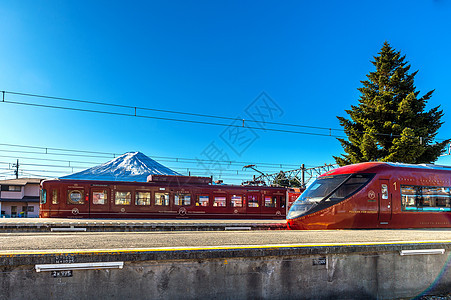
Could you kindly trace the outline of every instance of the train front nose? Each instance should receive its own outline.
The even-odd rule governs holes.
[[[305,201],[303,201],[297,200],[291,207],[287,216],[287,225],[288,229],[301,230],[306,229],[303,223],[300,219],[302,217],[309,214],[310,210],[318,205],[317,202]]]
[[[300,223],[299,220],[288,219],[287,222],[287,228],[291,230],[303,230],[305,229],[301,221]]]

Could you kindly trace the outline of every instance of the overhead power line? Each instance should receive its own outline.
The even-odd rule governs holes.
[[[113,153],[92,151],[72,149],[58,148],[24,145],[0,143],[0,146],[23,148],[36,149],[42,150],[42,152],[30,151],[22,151],[6,149],[0,149],[0,151],[15,153],[30,154],[44,154],[62,156],[88,157],[91,158],[103,158],[110,159],[118,157],[123,154]],[[222,163],[232,165],[238,165],[240,166],[253,163],[261,166],[270,167],[280,168],[289,167],[299,167],[299,164],[276,163],[260,162],[238,161],[216,160],[203,159],[193,158],[173,157],[163,156],[152,156],[152,158],[162,161],[165,159],[178,163],[187,163],[185,162],[195,163],[204,162],[209,163],[213,162],[218,163]],[[56,151],[67,152],[65,153],[56,153],[50,151]],[[90,155],[88,154],[105,154],[103,155]],[[93,163],[91,162],[82,162],[85,163]],[[72,152],[74,153],[67,153]]]
[[[125,108],[135,110],[140,110],[158,112],[173,114],[192,116],[199,117],[210,118],[233,121],[237,121],[241,122],[244,120],[242,119],[230,117],[207,114],[203,114],[170,110],[150,108],[146,107],[115,104],[103,102],[69,98],[41,95],[8,91],[3,91],[3,93],[24,96],[40,98],[65,101],[77,103],[91,104],[112,107]],[[275,125],[295,127],[314,129],[328,130],[337,131],[344,131],[341,129],[337,129],[322,127],[305,125],[284,123],[267,121],[249,120],[246,119],[245,122],[251,123]]]
[[[43,164],[27,163],[21,162],[20,165],[25,166],[39,167],[54,168],[58,168],[69,169],[73,172],[75,168],[76,169],[87,169],[85,167],[74,165],[49,164]],[[211,176],[206,174],[207,169],[195,168],[169,167],[172,169],[182,173],[186,172],[187,173],[202,175],[206,176]],[[208,172],[214,174],[231,175],[239,175],[244,173],[251,174],[242,170],[234,169],[226,169],[222,170],[211,170]],[[8,162],[0,161],[0,164],[11,164]],[[68,173],[67,169],[66,171],[60,171],[67,174]]]
[[[35,176],[35,177],[51,179],[52,178],[56,178],[69,173],[51,171],[45,170],[22,169],[21,169],[19,174],[25,174]],[[239,177],[235,176],[231,176],[226,174],[227,175],[211,175],[213,176],[213,180],[228,180],[232,181],[239,182],[249,181],[249,177],[245,177],[241,176]],[[14,174],[13,170],[12,172],[7,172],[7,173],[11,174],[10,177],[14,175]]]
[[[347,136],[332,134],[332,131],[346,132],[344,129],[339,129],[316,126],[282,123],[266,121],[249,120],[213,115],[176,111],[135,106],[114,104],[110,103],[77,99],[27,93],[8,91],[2,91],[3,95],[3,102],[11,104],[48,108],[85,112],[122,116],[161,120],[217,126],[237,128],[246,128],[255,130],[274,131],[272,132],[288,133],[339,138],[345,138]],[[134,113],[129,113],[110,111],[72,107],[32,103],[16,101],[12,101],[4,98],[6,94],[44,99],[70,102],[74,103],[94,105],[98,105],[107,107],[131,109]],[[232,121],[238,121],[243,125],[238,125],[212,122],[195,120],[170,118],[154,116],[142,115],[138,114],[138,110],[144,111],[148,111],[206,118],[211,118]],[[327,130],[329,133],[323,133],[309,132],[272,128],[267,128],[267,125],[286,126],[322,130]],[[394,138],[401,137],[401,135],[386,133],[372,133],[373,135],[386,136]],[[262,124],[266,126],[261,127],[255,126],[248,126],[247,123]],[[425,137],[412,137],[421,141]],[[354,132],[360,134],[364,134],[368,132]],[[443,139],[434,139],[438,141]]]
[[[123,113],[107,111],[102,111],[98,110],[77,108],[71,107],[67,107],[52,105],[37,104],[14,101],[8,101],[4,100],[5,103],[37,107],[58,109],[74,111],[95,113],[111,115],[133,117],[170,121],[207,125],[227,127],[240,128],[246,128],[256,130],[270,131],[284,133],[290,133],[307,135],[324,136],[328,136],[338,138],[345,138],[345,136],[341,136],[337,135],[307,132],[280,129],[270,128],[266,128],[244,125],[244,120],[242,125],[238,125],[200,121],[191,120],[159,117],[134,114]]]
[[[61,176],[70,174],[70,172],[59,170],[51,169],[53,170],[35,169],[26,168],[24,169],[22,168],[19,170],[20,174],[26,172],[32,174],[38,177],[47,178],[57,178]],[[215,173],[210,174],[206,174],[203,172],[191,172],[191,176],[204,176],[208,177],[213,176],[214,179],[224,179],[238,181],[248,181],[250,177],[245,177],[244,178],[245,174],[240,174],[236,175],[235,173],[223,173],[219,174]],[[0,173],[1,174],[10,174],[10,176],[15,175],[15,170],[6,168],[1,168],[0,166],[0,170],[5,170],[5,172]]]

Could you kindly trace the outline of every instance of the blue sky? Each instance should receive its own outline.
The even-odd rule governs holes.
[[[448,72],[451,68],[449,53],[451,47],[450,28],[451,3],[447,1],[130,1],[5,1],[0,2],[0,90],[97,101],[124,105],[229,117],[252,120],[252,111],[266,101],[274,114],[264,117],[266,121],[340,129],[336,116],[346,116],[344,110],[357,103],[361,81],[374,68],[370,62],[386,41],[406,55],[414,70],[419,70],[415,84],[422,93],[436,89],[428,108],[440,105],[446,114],[438,138],[448,138],[451,126],[450,86]],[[254,130],[244,132],[245,139],[238,140],[227,132],[231,128],[225,127],[43,108],[0,103],[0,143],[115,153],[140,151],[157,160],[161,157],[172,158],[160,162],[179,171],[189,171],[196,175],[221,174],[225,180],[249,178],[255,172],[243,171],[240,164],[232,166],[179,163],[175,158],[207,159],[212,158],[253,163],[264,172],[277,172],[280,167],[265,167],[264,163],[281,164],[285,170],[301,165],[314,166],[335,162],[331,156],[343,153],[340,143],[332,137]],[[1,161],[14,162],[14,156],[20,157],[28,174],[36,174],[43,170],[50,176],[72,171],[55,167],[66,162],[48,162],[39,159],[57,159],[53,156],[21,153],[25,148],[0,146]],[[12,95],[7,95],[8,100],[134,113],[128,109],[121,110]],[[219,120],[146,112],[150,116],[219,122]],[[276,127],[283,129],[324,134],[330,131],[304,128]],[[103,162],[108,158],[78,157],[82,161]],[[438,159],[437,163],[451,165],[451,156]],[[59,156],[59,160],[76,160],[68,154]],[[7,165],[0,165],[0,173],[8,174]],[[35,166],[31,164],[47,164],[53,167]],[[220,121],[229,124],[233,121]]]

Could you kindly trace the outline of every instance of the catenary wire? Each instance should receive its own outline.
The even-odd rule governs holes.
[[[244,128],[260,130],[309,135],[334,137],[337,138],[346,138],[346,136],[341,136],[332,134],[332,131],[338,131],[345,132],[345,129],[335,129],[323,127],[294,124],[281,123],[240,119],[202,114],[189,113],[166,110],[160,110],[135,106],[121,105],[108,103],[67,98],[41,95],[6,91],[1,91],[5,94],[10,94],[41,98],[68,101],[80,103],[91,104],[114,107],[128,108],[136,110],[134,114],[88,109],[39,104],[13,101],[3,99],[3,103],[8,103],[20,105],[24,105],[49,108],[87,112],[121,116],[136,117],[152,119],[200,124],[238,128]],[[228,124],[200,121],[181,119],[167,118],[151,116],[138,115],[136,112],[137,109],[146,110],[168,112],[194,116],[211,117],[221,119],[259,123],[284,126],[290,126],[314,129],[329,130],[329,134],[307,132],[270,128],[266,128],[250,126],[243,126]],[[384,133],[371,133],[375,135],[395,137],[401,137],[401,135],[396,135]],[[364,134],[367,132],[361,132],[357,131],[358,134]],[[411,137],[419,139],[422,137]],[[443,139],[435,139],[438,140],[445,140]]]
[[[340,129],[306,125],[285,123],[266,121],[249,120],[215,115],[176,111],[172,110],[158,109],[145,107],[125,105],[94,101],[52,96],[10,91],[1,91],[5,94],[8,94],[47,99],[66,101],[78,103],[90,104],[114,107],[127,108],[135,110],[135,115],[124,114],[128,116],[136,116],[136,109],[143,110],[168,113],[183,115],[229,120],[243,122],[241,121],[267,125],[265,124],[296,127],[314,129],[345,132],[345,129]],[[395,135],[383,133],[373,133],[377,135],[397,137],[401,137],[401,135]],[[166,120],[179,121],[183,121],[185,120],[173,119],[168,119]],[[287,131],[291,133],[299,133],[306,134],[308,133]],[[326,134],[323,136],[330,136],[337,137],[336,135]],[[245,126],[248,128],[257,129],[262,129],[260,128],[254,128]],[[220,124],[223,126],[230,126],[225,124]],[[26,103],[18,103],[16,104],[22,104],[26,105]],[[444,141],[445,139],[435,139]],[[219,125],[215,123],[210,125]],[[62,107],[56,107],[58,108],[65,109]],[[358,133],[366,133],[364,132],[355,132]],[[100,113],[100,111],[92,111],[96,112]],[[8,103],[15,103],[10,101]],[[3,102],[8,102],[4,100]]]
[[[78,103],[90,104],[114,107],[143,110],[150,111],[167,113],[200,117],[208,118],[212,118],[226,120],[243,122],[243,119],[236,118],[230,117],[207,114],[203,114],[187,112],[183,112],[171,110],[159,109],[144,107],[136,106],[124,105],[102,102],[60,97],[51,96],[17,92],[9,91],[1,91],[7,94],[25,96],[32,97],[66,101]],[[343,131],[342,129],[338,129],[315,126],[304,125],[275,122],[265,121],[249,120],[245,119],[244,121],[253,123],[262,124],[267,125],[265,124],[275,125],[296,127],[314,129],[326,130],[339,131]]]
[[[229,124],[200,121],[183,119],[167,118],[134,114],[121,113],[117,112],[103,111],[98,110],[67,107],[52,105],[36,104],[14,101],[5,100],[4,103],[37,107],[58,109],[74,111],[96,113],[110,115],[144,118],[147,119],[151,119],[189,123],[207,125],[226,127],[241,128],[257,130],[270,131],[282,133],[289,133],[306,135],[323,136],[339,138],[346,138],[346,136],[342,136],[331,134],[327,134],[307,132],[280,129],[270,128],[264,128],[252,126],[245,126]],[[379,134],[382,135],[386,135],[391,136],[388,134]]]
[[[105,162],[86,162],[70,160],[58,160],[46,158],[27,157],[23,156],[18,156],[0,155],[1,158],[19,159],[23,161],[42,161],[59,162],[68,163],[63,165],[57,165],[61,167],[74,168],[87,168],[102,164]],[[180,166],[174,166],[168,165],[169,169],[188,170],[208,170],[213,169],[208,167],[203,168],[199,168],[187,166],[186,167]],[[222,164],[218,163],[222,169],[226,169],[229,171],[242,171],[242,169],[230,169],[230,167],[243,166],[239,163],[230,163]],[[276,166],[265,166],[259,169],[261,170],[272,169],[278,170],[289,166],[287,165],[280,165]],[[73,163],[78,163],[87,164],[91,166],[85,166],[73,165]],[[179,161],[178,163],[188,163],[190,164],[195,162],[183,162]],[[299,168],[299,166],[295,164],[295,168]],[[171,163],[175,163],[177,162],[172,161],[168,161]],[[0,162],[6,164],[8,162]],[[10,162],[7,164],[11,164],[14,162]],[[202,165],[201,163],[196,165]]]
[[[251,171],[244,170],[224,169],[219,170],[213,169],[208,170],[204,169],[196,168],[190,168],[168,167],[171,169],[176,171],[180,173],[191,173],[192,175],[196,174],[205,176],[210,177],[208,176],[216,174],[223,175],[235,176],[242,175],[254,175],[250,173]],[[23,163],[23,162],[19,165],[24,166],[41,167],[69,169],[73,171],[75,169],[86,169],[86,167],[77,166],[61,165],[38,164],[30,163]],[[0,161],[0,164],[9,164],[11,163]],[[52,170],[56,172],[68,173],[68,171],[58,171]],[[262,172],[268,174],[273,173],[268,171]],[[246,172],[248,174],[242,174]]]
[[[0,143],[0,146],[15,147],[23,148],[38,149],[45,150],[47,153],[28,151],[24,151],[8,150],[0,149],[0,151],[19,153],[36,154],[61,155],[96,158],[105,158],[112,159],[123,154],[107,153],[92,151],[80,150],[46,147],[11,144]],[[281,167],[299,167],[299,164],[277,163],[258,162],[242,161],[237,161],[215,160],[202,159],[194,158],[183,158],[160,156],[153,156],[151,157],[160,160],[164,159],[168,159],[175,160],[175,162],[190,161],[197,163],[200,161],[203,162],[217,162],[248,165],[249,164],[257,164],[263,166],[274,166],[278,168]],[[99,156],[83,155],[55,153],[48,153],[49,150],[69,152],[82,153],[88,153],[109,154],[112,156]]]

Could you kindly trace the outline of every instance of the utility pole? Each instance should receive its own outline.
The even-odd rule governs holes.
[[[19,161],[18,158],[16,164],[13,164],[13,169],[15,166],[15,170],[14,172],[17,180],[19,176]]]
[[[302,164],[301,167],[301,185],[304,189],[306,185],[305,178],[305,173],[306,171],[305,164]]]

